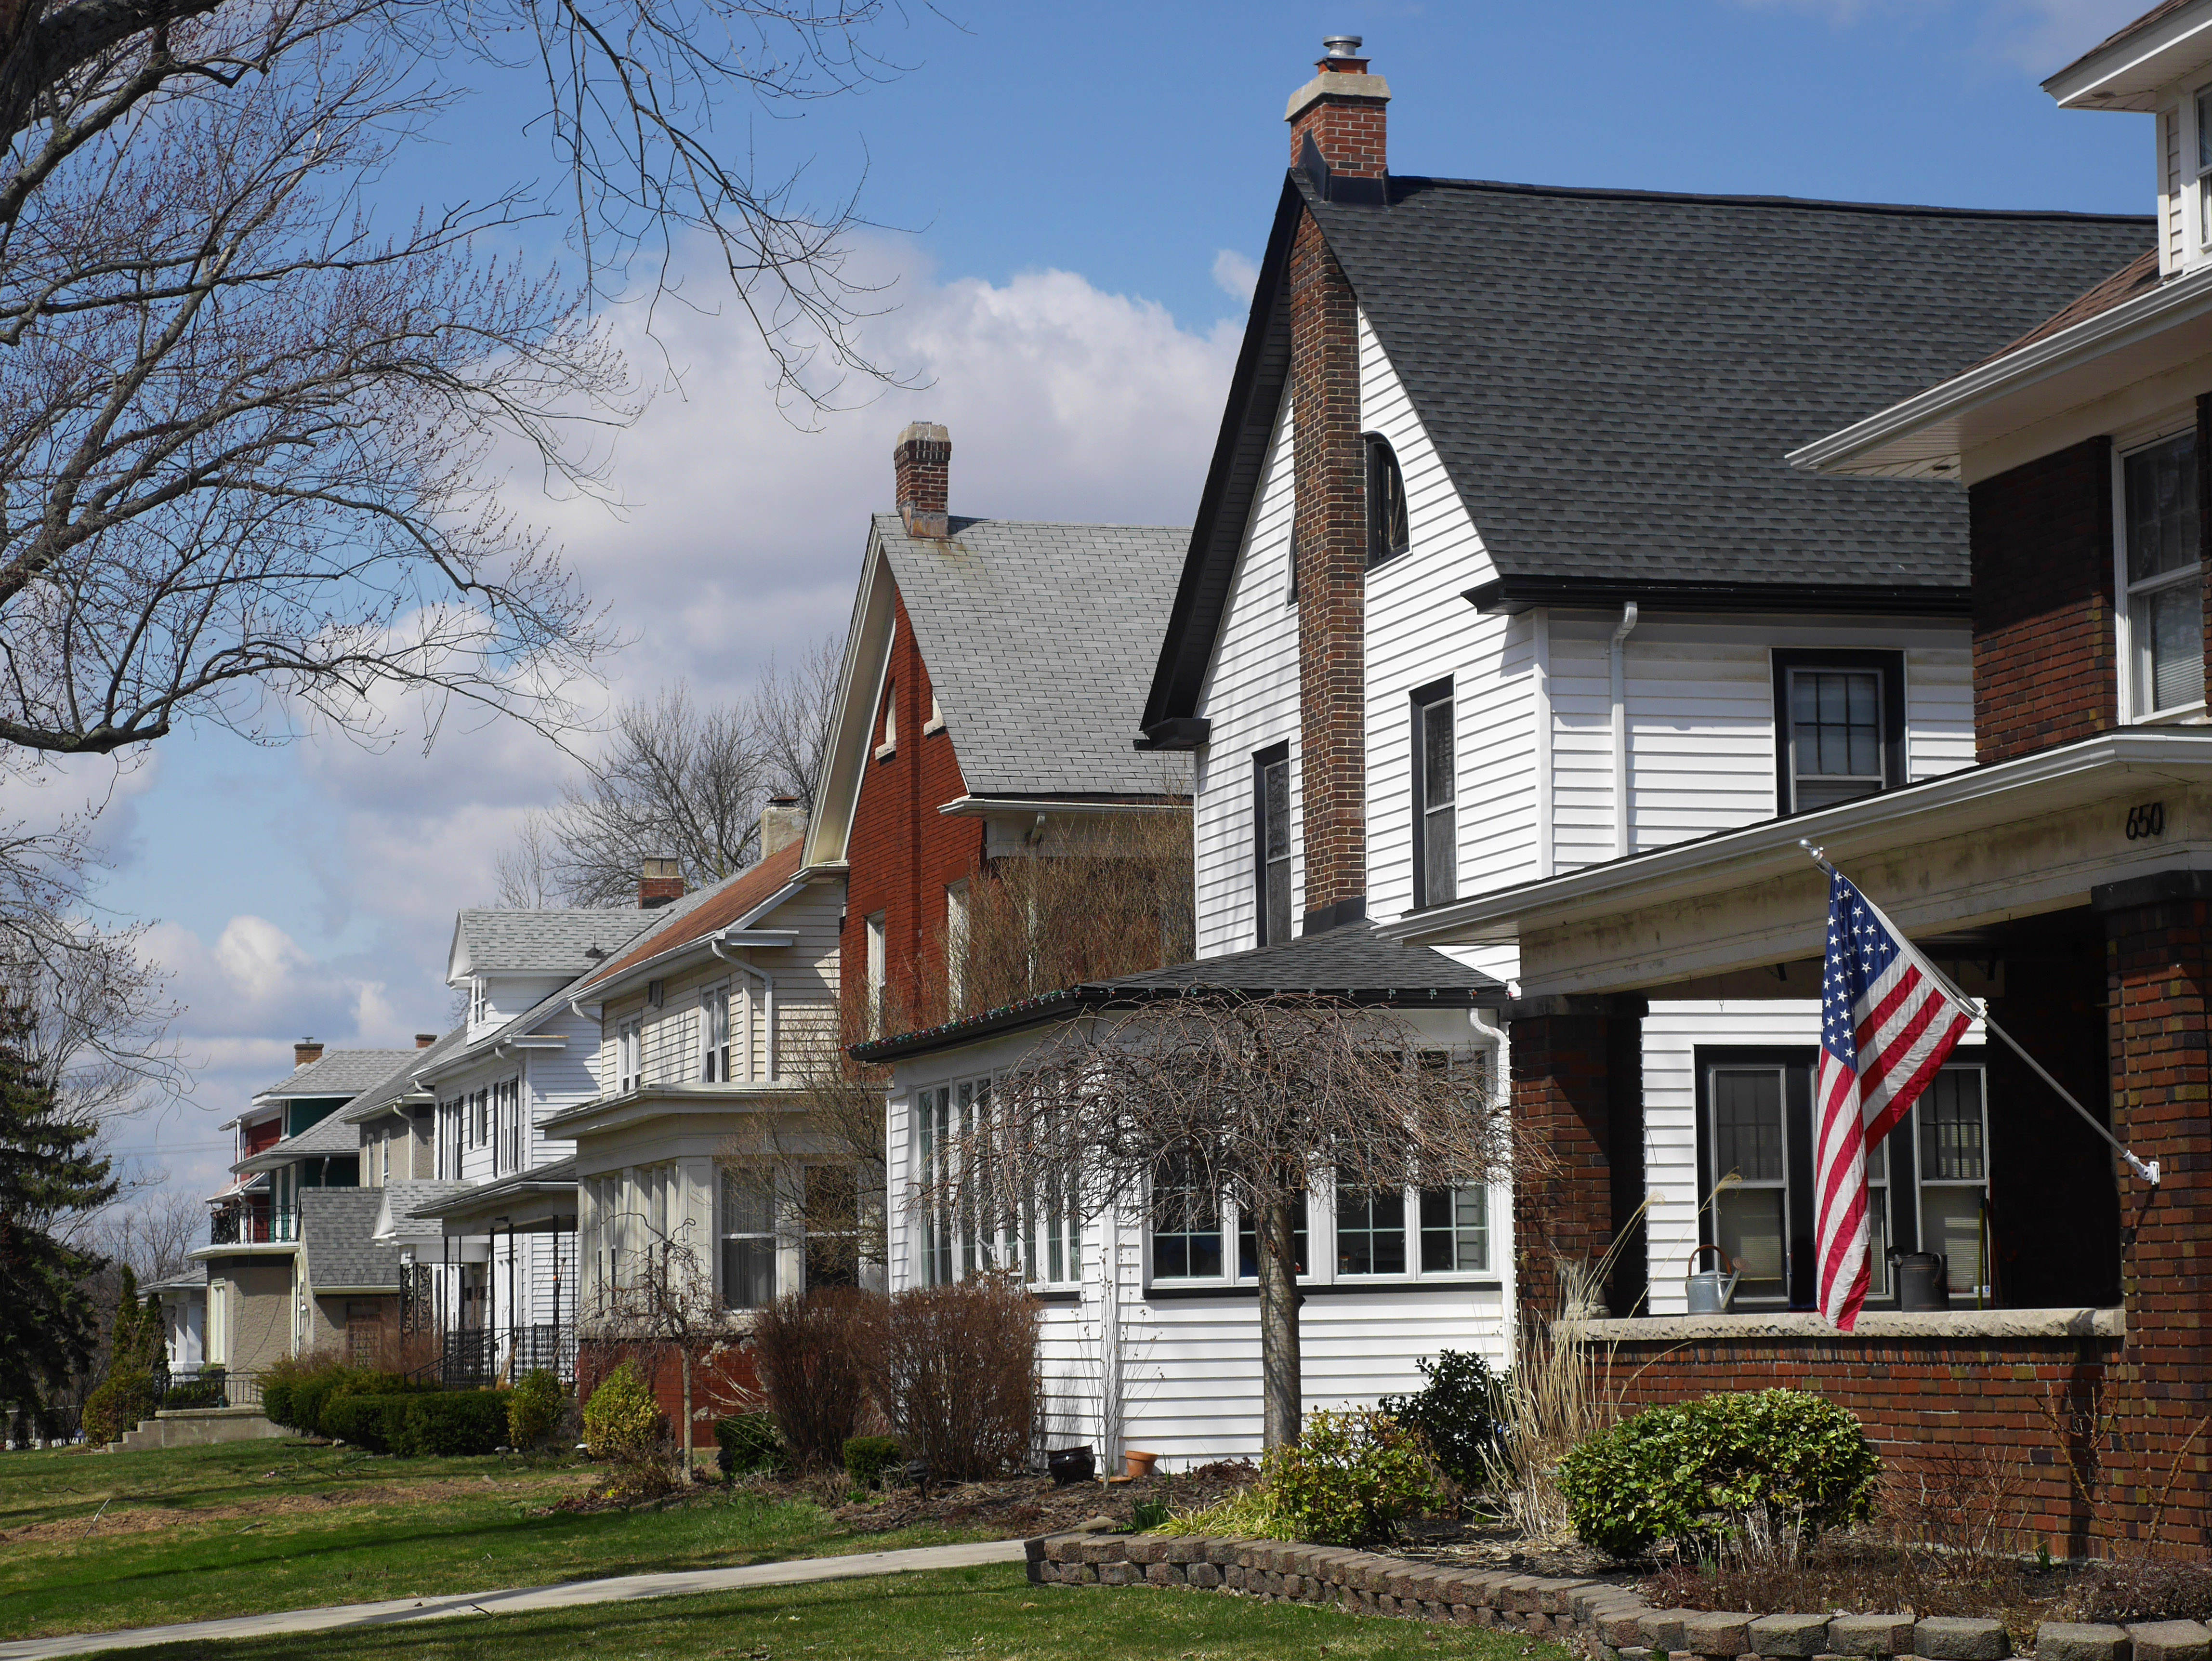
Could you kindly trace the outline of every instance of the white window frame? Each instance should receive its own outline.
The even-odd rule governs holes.
[[[2115,650],[2118,680],[2116,707],[2120,725],[2158,724],[2183,719],[2207,709],[2205,698],[2159,710],[2141,709],[2136,691],[2137,674],[2132,618],[2134,588],[2129,578],[2129,520],[2126,459],[2193,431],[2197,417],[2192,408],[2178,411],[2116,437],[2112,446],[2112,481]],[[2146,591],[2181,582],[2187,574],[2168,572],[2140,586]],[[2195,571],[2201,582],[2205,550],[2202,547]],[[2185,100],[2185,108],[2194,109],[2193,97]]]
[[[969,935],[969,879],[963,878],[945,885],[946,920],[944,946],[950,1015],[957,1017],[961,1012],[964,990],[965,957]]]
[[[732,983],[726,980],[700,989],[699,1051],[696,1076],[702,1083],[732,1083],[732,1067],[735,1052]]]
[[[895,680],[887,681],[882,708],[881,727],[882,739],[872,751],[878,761],[887,759],[896,753],[897,744],[896,722],[896,687]]]
[[[716,1230],[718,1244],[715,1267],[720,1306],[732,1311],[761,1308],[781,1294],[783,1277],[781,1259],[781,1243],[777,1230],[780,1208],[772,1178],[767,1197],[768,1221],[765,1229],[756,1227],[739,1228],[734,1226],[732,1186],[744,1181],[746,1174],[728,1167],[722,1171],[717,1197]],[[733,1303],[728,1280],[727,1247],[732,1242],[767,1242],[769,1253],[769,1284],[768,1298],[763,1304]]]
[[[1079,1287],[1084,1275],[1084,1233],[1079,1208],[1031,1202],[1000,1219],[987,1232],[970,1226],[969,1214],[955,1216],[916,1207],[912,1208],[913,1277],[915,1285],[944,1284],[1000,1268],[1020,1271],[1026,1284],[1041,1288]],[[971,1128],[988,1107],[997,1079],[988,1074],[939,1081],[917,1089],[913,1094],[909,1141],[915,1189],[940,1179],[949,1142]]]
[[[2185,221],[2185,237],[2192,237],[2198,251],[2212,250],[2212,155],[2208,155],[2208,149],[2212,149],[2212,132],[2207,130],[2205,118],[2212,100],[2212,82],[2204,83],[2185,94],[2182,101],[2183,140],[2180,168],[2187,182],[2188,214],[2194,216],[2193,230]]]
[[[617,1022],[616,1043],[616,1094],[628,1093],[641,1086],[642,1016],[633,1016]]]
[[[865,918],[866,958],[864,989],[866,1034],[872,1039],[883,1035],[884,991],[886,974],[886,913],[881,910]]]
[[[472,1027],[482,1024],[488,1019],[488,994],[485,978],[482,977],[471,977],[470,982],[469,1022]]]
[[[491,1123],[495,1175],[518,1172],[524,1168],[526,1154],[520,1074],[494,1082],[489,1088]]]

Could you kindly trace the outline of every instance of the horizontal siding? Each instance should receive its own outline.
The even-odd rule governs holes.
[[[1291,749],[1293,849],[1299,845],[1297,608],[1288,601],[1293,478],[1291,411],[1286,399],[1280,411],[1251,520],[1233,576],[1209,672],[1200,691],[1197,712],[1212,723],[1210,742],[1200,756],[1194,779],[1196,946],[1200,958],[1243,949],[1257,943],[1250,756],[1255,751],[1287,740]],[[1293,855],[1293,916],[1303,914],[1303,865]]]

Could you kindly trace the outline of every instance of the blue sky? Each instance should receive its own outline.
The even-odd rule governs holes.
[[[611,666],[616,695],[644,697],[679,675],[708,697],[740,694],[773,650],[843,629],[870,510],[889,505],[890,436],[917,415],[951,425],[955,512],[1183,524],[1191,514],[1288,146],[1280,114],[1329,33],[1358,32],[1392,88],[1390,149],[1395,171],[1561,184],[2127,212],[2150,209],[2151,145],[2145,118],[2057,113],[2035,83],[2135,12],[2100,0],[1669,0],[1659,4],[1259,3],[1065,5],[948,0],[936,12],[915,4],[874,38],[905,73],[791,119],[751,119],[750,140],[775,164],[805,163],[816,200],[862,186],[858,268],[890,284],[869,349],[926,383],[800,432],[772,410],[758,352],[728,317],[664,313],[657,344],[643,342],[634,307],[612,319],[641,368],[681,371],[615,452],[622,512],[515,491],[639,642]],[[156,921],[147,949],[171,970],[199,1086],[191,1101],[130,1126],[123,1144],[189,1187],[210,1183],[223,1159],[214,1127],[288,1064],[294,1038],[394,1045],[447,1022],[443,963],[454,909],[489,898],[492,859],[524,812],[556,793],[565,758],[530,733],[495,727],[368,751],[327,738],[262,750],[215,733],[170,738],[120,781],[105,827],[114,866],[100,897],[116,915]],[[397,216],[532,179],[553,183],[526,75],[472,70],[473,91],[383,180],[379,211]],[[732,104],[721,130],[743,143],[748,113]]]

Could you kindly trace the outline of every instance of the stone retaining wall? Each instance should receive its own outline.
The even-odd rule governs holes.
[[[2013,1652],[2005,1627],[1996,1620],[1895,1615],[1748,1615],[1653,1609],[1636,1591],[1613,1583],[1431,1564],[1347,1548],[1214,1537],[1119,1535],[1086,1529],[1027,1541],[1028,1579],[1037,1585],[1181,1587],[1340,1607],[1349,1612],[1509,1629],[1567,1646],[1597,1661],[1651,1661],[1656,1654],[1720,1661],[2005,1661]],[[2119,1626],[2046,1623],[2038,1632],[2036,1661],[2212,1661],[2212,1630],[2191,1621]]]

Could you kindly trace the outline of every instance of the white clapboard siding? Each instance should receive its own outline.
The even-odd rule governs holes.
[[[1212,721],[1210,742],[1201,753],[1194,778],[1194,824],[1196,841],[1196,946],[1200,958],[1243,949],[1257,944],[1251,757],[1255,751],[1287,740],[1291,757],[1292,849],[1301,847],[1298,772],[1298,659],[1297,606],[1288,602],[1293,474],[1290,411],[1287,399],[1279,412],[1266,469],[1232,581],[1212,660],[1200,694],[1198,714]],[[1293,916],[1303,913],[1303,866],[1293,854]]]
[[[2160,213],[2164,232],[2160,250],[2160,271],[2166,276],[2181,271],[2185,255],[2183,179],[2180,156],[2180,110],[2177,107],[2160,111],[2157,117],[2160,155]]]

